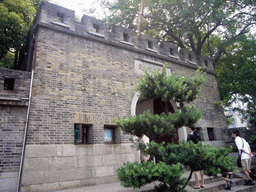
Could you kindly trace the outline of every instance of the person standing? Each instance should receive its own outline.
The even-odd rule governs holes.
[[[252,174],[250,169],[251,165],[251,157],[253,157],[254,156],[251,151],[251,149],[248,143],[245,139],[240,137],[239,135],[239,131],[238,130],[234,130],[232,133],[232,138],[234,138],[234,140],[238,149],[239,153],[240,155],[241,153],[242,170],[246,177],[245,185],[254,185],[254,183],[250,175]]]
[[[147,145],[150,141],[149,137],[148,137],[144,134],[143,133],[141,138],[139,138],[140,142],[146,145],[147,147]],[[150,155],[145,155],[142,151],[140,156],[141,162],[146,161],[148,161],[150,159]]]
[[[198,132],[195,128],[195,127],[192,126],[188,128],[189,132],[187,137],[187,141],[193,141],[196,145],[200,140],[200,136]],[[201,183],[200,185],[199,179],[199,175],[198,171],[194,171],[194,175],[196,183],[196,185],[192,187],[195,189],[205,188],[204,181],[204,175],[203,171],[200,171],[201,179]]]

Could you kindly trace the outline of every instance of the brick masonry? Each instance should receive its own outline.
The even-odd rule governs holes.
[[[1,110],[0,117],[0,173],[0,191],[16,191],[17,187],[18,172],[20,165],[20,159],[22,148],[23,141],[26,116],[28,101],[27,99],[29,95],[30,78],[31,74],[30,72],[26,72],[13,70],[5,69],[0,68],[0,112]],[[4,83],[6,78],[10,78],[15,79],[15,84],[13,90],[4,90]]]
[[[22,191],[50,191],[65,188],[111,182],[116,181],[115,169],[127,161],[139,161],[139,156],[135,149],[131,148],[130,136],[125,134],[117,127],[116,132],[116,144],[104,144],[104,125],[114,125],[112,119],[128,117],[132,112],[132,106],[136,93],[135,88],[140,76],[135,66],[135,61],[139,61],[144,65],[161,68],[166,62],[171,73],[193,75],[199,65],[207,72],[207,79],[203,86],[202,92],[193,104],[202,112],[202,117],[196,125],[201,128],[203,141],[214,146],[225,146],[223,132],[227,127],[223,111],[216,109],[213,103],[220,100],[212,61],[206,57],[197,60],[193,52],[183,49],[179,51],[176,46],[164,43],[159,47],[156,39],[143,35],[136,36],[133,31],[116,26],[113,31],[109,32],[105,24],[94,18],[83,16],[81,23],[74,21],[74,11],[46,2],[42,2],[32,32],[35,38],[33,61],[27,65],[27,69],[34,69],[34,76],[25,155],[22,177]],[[19,72],[1,69],[1,74],[19,73],[19,77],[24,80],[24,84],[15,85],[17,90],[7,92],[3,90],[0,93],[0,97],[16,97],[13,101],[0,99],[0,107],[4,112],[1,117],[1,123],[7,118],[9,120],[5,127],[1,127],[1,135],[8,126],[8,133],[10,138],[17,136],[19,142],[23,132],[27,102],[20,98],[28,97],[31,72]],[[90,124],[90,132],[89,145],[74,145],[74,123]],[[214,128],[215,141],[209,141],[207,128]],[[64,23],[56,21],[58,12],[64,14]],[[129,42],[122,39],[124,33],[129,34]],[[16,145],[13,153],[20,155],[20,149]],[[99,25],[98,34],[93,29],[93,24]],[[183,128],[184,134],[179,135],[180,140],[185,139],[186,132]],[[13,145],[6,136],[2,141]],[[17,171],[17,167],[13,166],[7,172]],[[147,48],[148,41],[152,42],[152,48]],[[4,75],[0,77],[0,87],[3,82]],[[18,130],[14,136],[14,127]],[[170,47],[174,52],[170,55]]]

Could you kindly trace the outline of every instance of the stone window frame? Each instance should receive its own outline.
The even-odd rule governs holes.
[[[170,54],[172,57],[174,54],[174,49],[173,48],[169,48]]]
[[[99,33],[99,26],[100,28],[99,24],[93,23],[93,32]]]
[[[129,42],[129,37],[128,33],[123,33],[123,41],[128,42]]]
[[[57,19],[56,20],[62,23],[64,23],[64,14],[59,12],[57,12]]]
[[[115,125],[111,125],[105,124],[104,127],[104,140],[105,144],[116,144],[117,138],[116,139],[117,133],[117,126]],[[105,133],[106,130],[110,130],[112,134],[112,138],[111,141],[106,141],[106,136],[105,138],[106,134],[105,136],[106,131]]]
[[[213,127],[207,127],[207,130],[209,141],[214,141],[215,140],[214,129]]]
[[[191,54],[188,54],[189,61],[193,61],[193,59]]]
[[[74,144],[90,144],[89,140],[90,136],[90,132],[92,125],[90,124],[79,123],[75,123],[74,126]],[[79,130],[76,130],[76,128],[79,128]],[[78,137],[77,135],[78,133]]]
[[[208,61],[206,60],[204,60],[205,66],[208,67]]]
[[[153,42],[152,41],[148,41],[148,47],[149,49],[153,49]]]
[[[5,77],[4,82],[3,90],[7,90],[12,91],[14,90],[15,81],[15,78],[6,78]]]

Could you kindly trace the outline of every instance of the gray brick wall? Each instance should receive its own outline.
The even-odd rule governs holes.
[[[22,105],[26,105],[23,101],[22,103],[22,98],[28,98],[29,94],[31,72],[20,71],[16,70],[0,68],[0,104],[4,101],[15,101],[17,102],[13,104]],[[6,78],[8,78],[15,79],[14,84],[14,90],[4,90],[4,83]],[[12,100],[12,98],[14,98],[17,100]]]
[[[122,43],[120,37],[124,28],[115,28],[115,32],[108,32],[105,28],[105,24],[90,17],[84,17],[83,23],[72,22],[70,10],[67,10],[68,21],[64,24],[71,26],[75,26],[75,30],[57,25],[50,22],[55,19],[56,12],[61,12],[65,14],[65,10],[55,5],[45,11],[41,11],[41,16],[38,22],[36,43],[34,63],[35,74],[32,97],[30,120],[28,132],[28,144],[70,144],[74,143],[74,123],[86,123],[93,124],[89,141],[93,144],[104,144],[104,124],[111,124],[111,119],[122,118],[128,117],[131,113],[131,102],[135,94],[135,87],[140,76],[135,72],[134,64],[134,60],[139,59],[144,59],[153,60],[154,62],[167,63],[172,72],[178,74],[193,75],[198,66],[195,59],[192,63],[188,61],[188,56],[191,52],[184,50],[180,54],[181,60],[168,57],[168,51],[162,51],[170,48],[165,45],[158,49],[156,40],[142,34],[139,38],[130,37],[132,45]],[[214,72],[210,58],[203,57],[202,60],[208,60],[208,66],[203,66],[207,74],[207,80],[204,85],[202,93],[194,103],[202,112],[202,117],[197,126],[202,127],[204,140],[208,141],[207,127],[213,127],[216,140],[223,140],[221,130],[226,129],[226,124],[223,112],[215,109],[214,103],[220,99]],[[118,131],[118,142],[123,143],[129,142],[129,136],[125,135]],[[100,36],[96,34],[91,33],[93,23],[100,24]],[[91,117],[90,122],[75,118],[79,114],[86,117]],[[153,41],[153,51],[147,48],[147,41]],[[43,6],[49,7],[51,4],[45,2]],[[177,58],[179,58],[179,54],[175,53]],[[40,23],[42,21],[47,23]]]
[[[116,134],[116,145],[104,145],[104,125],[113,125],[112,119],[128,117],[132,111],[133,100],[136,93],[135,88],[140,76],[135,69],[135,61],[139,61],[156,66],[166,63],[173,74],[193,75],[200,65],[207,73],[207,79],[203,86],[202,92],[193,104],[202,112],[202,117],[196,126],[201,128],[203,140],[213,145],[224,145],[223,132],[227,127],[223,111],[215,108],[214,103],[220,100],[214,71],[211,59],[203,56],[200,61],[196,61],[193,53],[186,50],[179,52],[177,47],[164,43],[159,48],[156,39],[143,35],[136,37],[134,32],[120,27],[115,27],[115,31],[109,32],[104,23],[88,16],[84,16],[81,23],[74,21],[75,12],[47,2],[43,2],[32,32],[36,36],[33,61],[34,77],[25,156],[22,184],[26,190],[49,190],[54,190],[63,183],[70,181],[67,187],[108,182],[115,177],[114,170],[124,162],[128,160],[134,161],[138,159],[138,155],[134,150],[130,150],[130,136],[125,134],[117,127]],[[17,172],[28,102],[25,98],[28,98],[31,72],[27,72],[4,69],[0,69],[0,87],[3,87],[4,78],[15,78],[15,86],[13,91],[0,90],[0,110],[4,112],[0,114],[0,144],[2,151],[0,151],[0,172]],[[89,139],[90,145],[74,145],[74,125],[78,123],[91,125]],[[214,128],[214,132],[216,141],[209,141],[207,128]],[[56,20],[58,12],[64,14],[64,22],[59,24]],[[93,32],[93,23],[100,25],[100,33]],[[129,42],[124,42],[122,36],[124,32],[130,35]],[[87,165],[84,159],[91,158],[93,163]],[[82,169],[89,175],[75,174]],[[120,155],[120,159],[117,163],[111,161]],[[152,42],[152,49],[147,48],[148,41]],[[173,48],[174,55],[170,55],[170,48]],[[189,61],[190,54],[193,62]],[[73,174],[66,176],[69,171]],[[91,150],[93,154],[86,154]],[[208,66],[204,65],[206,59]],[[56,179],[51,181],[51,177]]]
[[[0,106],[0,122],[1,120],[0,129],[0,173],[9,172],[18,172],[20,163],[20,157],[22,149],[22,145],[24,129],[25,125],[26,113],[27,108],[23,107],[5,106]]]
[[[29,97],[30,78],[31,74],[30,72],[20,71],[0,68],[0,123],[0,173],[14,172],[18,172],[19,168],[23,137],[25,124],[26,114],[28,102],[27,98]],[[10,78],[15,79],[14,84],[14,90],[4,90],[4,84],[5,78]]]

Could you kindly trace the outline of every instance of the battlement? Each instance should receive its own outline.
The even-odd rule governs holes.
[[[108,29],[108,25],[102,21],[92,17],[85,15],[81,18],[81,22],[75,22],[75,11],[47,2],[43,1],[37,15],[36,23],[50,24],[53,28],[54,27],[75,33],[82,36],[97,38],[108,42],[113,42],[116,44],[120,44],[120,46],[127,46],[131,49],[141,50],[150,54],[162,56],[177,62],[185,63],[192,66],[200,66],[204,69],[211,71],[214,71],[212,61],[209,57],[203,56],[198,60],[195,53],[186,49],[181,49],[177,46],[173,44],[166,42],[160,42],[156,39],[143,34],[138,35],[132,30],[117,26],[114,26],[111,31]]]

